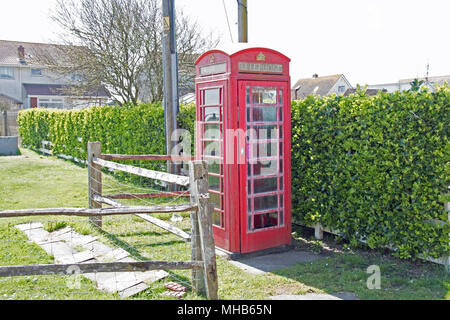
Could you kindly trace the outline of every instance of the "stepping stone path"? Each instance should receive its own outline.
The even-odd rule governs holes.
[[[28,223],[16,226],[14,227],[25,233],[31,242],[38,244],[44,250],[55,258],[55,263],[60,264],[92,263],[101,262],[105,263],[110,262],[136,262],[130,256],[128,252],[122,249],[112,248],[98,241],[98,237],[76,233],[72,228],[67,227],[51,233],[44,230],[42,223]],[[170,275],[162,270],[153,270],[145,272],[117,272],[95,273],[83,274],[83,276],[95,282],[98,289],[112,293],[118,293],[120,297],[124,298],[132,296],[150,287],[146,284],[160,280]]]

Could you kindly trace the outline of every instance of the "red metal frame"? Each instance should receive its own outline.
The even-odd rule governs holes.
[[[291,132],[289,58],[273,50],[264,48],[252,48],[230,55],[216,50],[205,53],[196,61],[197,122],[196,159],[219,159],[204,154],[212,144],[220,145],[221,158],[224,163],[220,166],[210,166],[210,193],[214,202],[218,203],[217,198],[221,194],[220,208],[214,209],[214,233],[216,245],[230,252],[246,253],[289,244],[291,240]],[[277,161],[276,172],[270,176],[258,177],[248,176],[249,163],[254,157],[251,145],[259,144],[261,146],[268,143],[276,145],[277,154],[270,154],[272,160]],[[252,137],[247,138],[246,134],[248,125],[252,128],[259,125],[264,126],[273,125],[281,129],[282,136],[252,141]],[[261,96],[260,89],[273,97],[273,90],[276,90],[275,104],[263,104],[255,107],[251,97],[247,104],[247,92],[252,96],[254,89],[256,98]],[[276,208],[266,211],[255,211],[256,203],[263,204],[261,194],[265,200],[276,199]],[[206,134],[205,128],[221,126],[222,134],[220,138]],[[206,118],[216,120],[213,115],[222,107],[221,121],[205,122]],[[265,113],[269,115],[270,123],[262,122],[252,116],[262,117]],[[255,188],[267,188],[268,192],[255,195]],[[262,218],[264,212],[271,214],[264,225]],[[276,189],[270,189],[270,183],[276,180]],[[277,121],[272,121],[274,108]],[[220,98],[217,97],[217,90],[220,90]],[[246,119],[248,110],[250,119]],[[220,187],[215,187],[220,180]],[[227,130],[232,130],[229,136]]]

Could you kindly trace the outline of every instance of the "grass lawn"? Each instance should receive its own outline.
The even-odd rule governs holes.
[[[398,260],[387,253],[362,250],[349,251],[331,236],[320,242],[314,241],[311,232],[306,229],[294,227],[294,238],[299,249],[327,253],[327,257],[311,263],[305,263],[262,275],[252,275],[245,273],[218,256],[219,295],[221,299],[233,300],[240,299],[270,299],[271,295],[289,294],[354,292],[360,299],[450,299],[450,277],[443,267],[429,263]],[[189,244],[172,235],[136,217],[105,217],[103,232],[90,227],[86,218],[42,217],[43,218],[0,219],[0,265],[46,264],[53,263],[53,258],[45,253],[39,246],[29,243],[25,235],[12,226],[31,221],[42,221],[47,230],[54,230],[68,225],[80,233],[97,235],[105,244],[125,248],[136,260],[190,260]],[[11,209],[64,207],[87,207],[87,169],[53,157],[43,156],[23,148],[20,157],[0,157],[0,210]],[[116,295],[97,290],[92,282],[83,277],[79,288],[71,289],[68,285],[73,278],[69,276],[31,276],[27,277],[0,279],[0,299],[121,299]],[[370,265],[378,265],[381,270],[381,290],[368,290],[366,283],[369,276],[366,271]],[[166,278],[131,299],[168,299],[162,295]],[[129,191],[138,188],[116,181],[108,175],[104,180],[106,193]],[[190,285],[190,271],[175,271],[171,273],[171,279]],[[184,214],[185,219],[176,225],[189,232],[189,219]],[[184,299],[204,299],[190,290]],[[158,215],[163,219],[169,219],[171,215]]]

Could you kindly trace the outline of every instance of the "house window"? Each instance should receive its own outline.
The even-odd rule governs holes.
[[[10,67],[0,67],[0,79],[14,79],[14,68]]]
[[[31,76],[38,77],[42,76],[42,69],[40,69],[32,68],[31,71]]]
[[[338,89],[339,94],[340,93],[344,93],[346,88],[345,86],[339,86]]]
[[[80,74],[76,72],[71,72],[70,76],[72,81],[83,81],[84,77]]]
[[[39,107],[44,108],[53,108],[60,109],[64,108],[64,103],[63,99],[44,99],[40,98],[39,101]]]

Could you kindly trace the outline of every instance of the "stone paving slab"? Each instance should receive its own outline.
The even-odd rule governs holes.
[[[94,255],[89,251],[83,251],[72,255],[68,255],[57,259],[55,257],[55,262],[62,264],[74,264],[81,263],[94,259]]]
[[[25,223],[27,224],[16,225],[15,228],[20,229],[18,230],[25,231],[35,229],[41,229],[43,228],[43,224],[41,223]]]
[[[249,273],[254,274],[262,274],[291,266],[296,264],[308,262],[316,261],[327,256],[324,255],[316,254],[306,251],[292,250],[286,252],[271,254],[260,256],[253,257],[236,260],[230,260],[229,262],[235,266]]]
[[[23,230],[23,231],[29,239],[32,242],[39,243],[43,241],[47,237],[49,233],[42,228],[35,228],[37,229]]]
[[[67,264],[126,261],[131,262],[137,261],[130,257],[128,252],[120,248],[112,248],[98,241],[98,237],[87,235],[82,235],[75,232],[69,227],[49,233],[43,229],[43,225],[39,223],[31,223],[14,226],[25,233],[31,241],[36,243],[48,253],[55,257],[55,263],[62,264]],[[148,284],[160,280],[170,275],[164,270],[152,270],[145,272],[108,272],[83,274],[83,276],[95,282],[98,289],[113,293],[117,292],[121,298],[129,297],[149,288]],[[85,251],[79,251],[74,247],[82,247]]]

